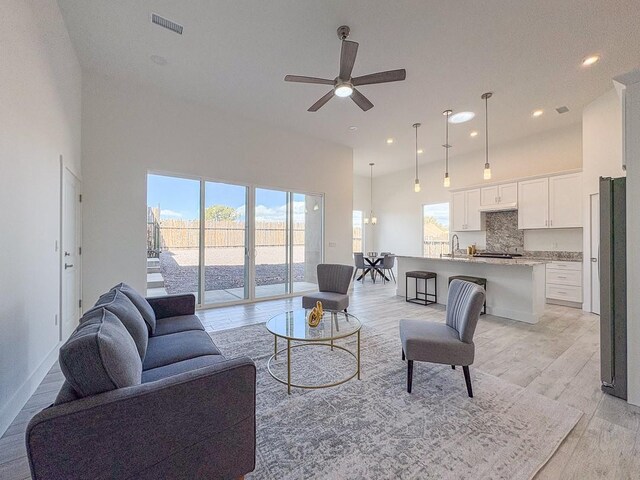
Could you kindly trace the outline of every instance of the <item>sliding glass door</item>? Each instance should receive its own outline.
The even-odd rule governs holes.
[[[290,193],[282,191],[256,188],[255,193],[254,223],[255,255],[255,298],[261,298],[282,295],[290,293],[290,218],[289,203]]]
[[[147,296],[183,293],[195,293],[199,306],[209,306],[291,295],[317,289],[316,266],[323,261],[323,195],[311,194],[154,174],[148,174],[147,243]]]
[[[248,187],[205,181],[204,186],[204,249],[203,268],[204,299],[202,303],[206,305],[249,299],[248,280],[248,251],[246,219]]]

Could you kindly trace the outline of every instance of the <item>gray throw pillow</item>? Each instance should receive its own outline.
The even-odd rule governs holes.
[[[119,290],[112,290],[107,293],[102,295],[95,304],[94,308],[104,308],[117,316],[123,324],[135,342],[141,360],[144,360],[148,344],[149,332],[147,325],[139,311],[127,296]]]
[[[135,343],[120,320],[112,313],[104,309],[100,308],[86,314],[84,320],[60,349],[59,356],[60,367],[66,379],[80,397],[85,397],[120,388],[141,384],[142,364],[137,351]]]
[[[136,307],[141,314],[147,324],[151,334],[155,333],[156,323],[156,318],[154,310],[146,299],[132,287],[125,283],[121,283],[112,288],[118,290],[119,290],[127,296]]]

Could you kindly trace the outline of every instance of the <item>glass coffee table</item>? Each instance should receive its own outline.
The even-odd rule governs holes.
[[[291,391],[291,387],[313,389],[333,387],[346,382],[356,377],[360,380],[360,337],[361,323],[356,317],[345,312],[324,311],[323,316],[317,327],[308,326],[307,317],[311,310],[298,309],[273,316],[266,324],[267,330],[274,335],[274,353],[267,362],[268,371],[273,378],[287,386],[289,395]],[[291,349],[317,346],[327,347],[328,354],[336,348],[349,354],[355,362],[355,372],[331,383],[316,385],[307,385],[292,383],[291,378]],[[279,354],[287,354],[287,378],[283,379],[272,371],[271,362],[277,359]],[[356,353],[343,346],[334,344],[335,340],[347,338],[353,335],[357,335],[357,345]],[[278,351],[278,338],[286,339],[286,349]],[[298,342],[294,346],[291,342]]]

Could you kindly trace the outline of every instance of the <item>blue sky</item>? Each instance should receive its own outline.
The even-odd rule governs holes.
[[[442,203],[438,204],[424,205],[424,216],[426,217],[431,216],[437,219],[440,224],[448,228],[449,226],[449,203]]]
[[[161,207],[161,218],[190,219],[199,219],[199,189],[200,182],[196,180],[148,174],[147,205],[151,207]],[[205,182],[205,206],[218,204],[230,206],[237,209],[240,219],[244,219],[246,198],[246,187],[212,182]],[[286,212],[286,193],[284,192],[257,188],[256,193],[256,216],[258,220],[284,220]],[[296,221],[303,221],[305,194],[294,194],[294,215]]]

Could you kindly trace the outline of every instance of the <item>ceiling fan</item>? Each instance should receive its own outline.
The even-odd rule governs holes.
[[[357,86],[406,80],[406,70],[402,69],[380,72],[353,78],[351,76],[359,44],[355,42],[347,40],[351,29],[347,26],[340,26],[337,31],[338,36],[342,42],[339,75],[333,80],[314,77],[291,75],[285,75],[284,81],[291,82],[333,85],[333,89],[322,97],[307,110],[315,113],[335,95],[339,97],[350,97],[365,112],[374,106],[366,97],[355,88]]]

